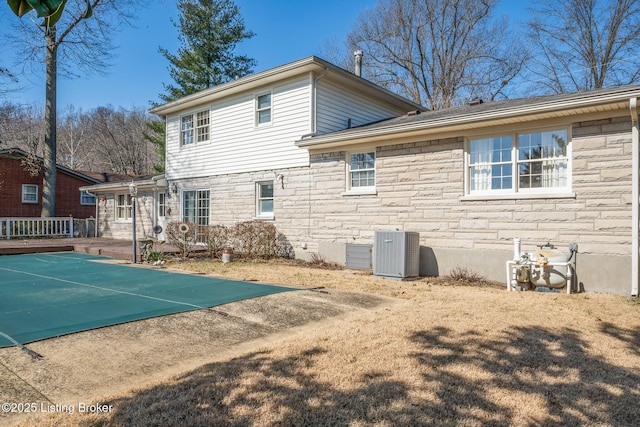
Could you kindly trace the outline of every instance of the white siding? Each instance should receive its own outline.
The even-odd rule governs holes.
[[[318,83],[317,90],[317,134],[323,134],[348,128],[348,120],[351,119],[351,127],[358,126],[384,119],[400,116],[408,112],[389,106],[385,106],[381,102],[343,86],[339,86],[328,80],[321,79]]]
[[[209,106],[211,113],[211,141],[181,147],[179,142],[180,114],[167,117],[167,162],[166,174],[168,179],[211,176],[234,173],[304,166],[308,165],[309,157],[307,150],[296,147],[295,142],[303,135],[310,132],[310,88],[308,76],[304,76],[271,86],[267,86],[252,92],[219,101]],[[272,124],[255,126],[255,96],[269,91],[272,90]],[[202,107],[184,113],[199,111],[207,106]]]

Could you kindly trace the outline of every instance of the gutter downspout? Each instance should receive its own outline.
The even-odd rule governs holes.
[[[632,248],[631,252],[632,260],[631,295],[638,298],[639,268],[640,244],[639,236],[640,228],[640,153],[640,136],[638,106],[638,98],[630,98],[630,110],[632,122],[632,218]]]
[[[329,72],[329,68],[325,66],[324,72],[319,76],[312,80],[312,110],[311,119],[312,121],[311,132],[308,136],[315,136],[317,129],[317,82],[321,79],[325,77]]]

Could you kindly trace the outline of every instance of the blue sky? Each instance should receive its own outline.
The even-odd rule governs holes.
[[[63,112],[68,105],[85,110],[105,105],[148,108],[151,101],[158,101],[158,95],[163,92],[163,83],[171,83],[167,70],[168,61],[158,53],[158,47],[163,46],[173,53],[178,49],[177,30],[170,21],[170,17],[177,18],[177,9],[173,0],[158,0],[152,2],[136,22],[136,28],[128,28],[121,33],[115,43],[120,47],[114,52],[113,64],[106,76],[90,76],[86,78],[72,80],[59,78],[58,89],[58,108]],[[235,3],[239,6],[247,28],[257,34],[253,38],[240,44],[237,51],[258,60],[255,71],[260,71],[313,55],[319,55],[330,40],[342,42],[356,20],[361,10],[374,7],[378,0],[326,0],[313,2],[284,0],[236,0]],[[44,85],[25,82],[29,84],[23,91],[11,93],[9,100],[14,103],[42,105],[44,98]],[[502,13],[512,16],[519,15],[524,1],[503,0]],[[3,2],[0,14],[0,25],[4,26],[8,19],[15,19]],[[10,66],[11,47],[5,46],[0,49],[3,65]],[[39,76],[31,76],[30,80],[37,81]]]

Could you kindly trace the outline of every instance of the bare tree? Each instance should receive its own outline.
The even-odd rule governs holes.
[[[533,10],[533,19],[529,25],[530,37],[536,53],[530,67],[536,84],[545,86],[547,92],[558,93],[580,90],[588,90],[638,82],[640,78],[640,2],[636,0],[604,0],[599,2],[595,0],[541,0]]]
[[[11,41],[21,54],[25,66],[30,66],[40,70],[44,64],[46,80],[44,150],[44,177],[42,197],[43,203],[41,216],[55,216],[57,137],[57,82],[58,74],[70,76],[81,76],[88,72],[104,72],[113,51],[112,37],[123,25],[130,23],[134,9],[142,5],[143,1],[129,0],[67,0],[64,4],[64,11],[57,19],[55,25],[47,25],[47,17],[43,25],[28,19],[33,16],[29,14],[15,21]],[[88,10],[93,10],[93,18],[86,19]]]
[[[504,95],[503,90],[521,70],[527,58],[527,52],[510,40],[505,19],[495,20],[492,15],[498,0],[381,0],[374,9],[368,9],[362,12],[356,25],[346,38],[351,48],[364,51],[366,64],[364,76],[377,83],[432,109],[447,108],[476,97],[493,99]]]
[[[150,173],[157,159],[157,154],[154,149],[153,144],[144,137],[148,130],[147,123],[152,122],[152,118],[144,109],[137,109],[127,110],[123,108],[116,110],[111,107],[100,107],[91,111],[88,116],[91,138],[96,150],[96,156],[104,162],[103,169],[114,172],[138,175]]]
[[[34,176],[40,173],[42,169],[42,165],[38,158],[42,152],[42,136],[44,133],[44,122],[42,118],[42,111],[34,106],[19,106],[7,103],[0,106],[0,140],[5,148],[17,148],[23,150],[28,154],[27,158],[23,160],[23,165],[24,169]]]
[[[93,170],[96,147],[91,139],[91,131],[87,117],[83,114],[81,110],[77,110],[72,106],[68,106],[66,111],[59,120],[60,124],[58,134],[58,154],[57,158],[59,163],[72,169],[89,171]]]

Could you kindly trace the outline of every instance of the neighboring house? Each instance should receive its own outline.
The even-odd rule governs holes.
[[[395,229],[420,232],[421,275],[445,274],[458,265],[496,280],[505,281],[505,262],[513,258],[513,237],[521,238],[524,251],[549,242],[566,251],[570,243],[578,243],[577,276],[583,290],[638,295],[638,172],[640,163],[637,105],[640,86],[481,103],[426,113],[419,107],[326,62],[313,57],[230,82],[151,110],[167,120],[166,175],[138,181],[141,225],[145,235],[152,235],[152,226],[163,221],[188,221],[200,224],[227,224],[252,219],[272,221],[293,247],[297,258],[309,258],[313,252],[329,260],[347,264],[346,252],[350,244],[372,244],[375,231]],[[102,229],[104,236],[130,237],[130,202],[125,184],[113,189],[98,185],[87,188],[106,198],[100,214],[113,217]]]
[[[23,161],[29,156],[22,150],[14,148],[0,150],[0,217],[40,217],[42,208],[43,173],[33,176],[24,168]],[[80,191],[80,187],[97,183],[99,180],[80,172],[61,166],[57,166],[56,203],[56,217],[71,217],[82,219],[93,217],[96,213],[96,202],[93,196]]]

